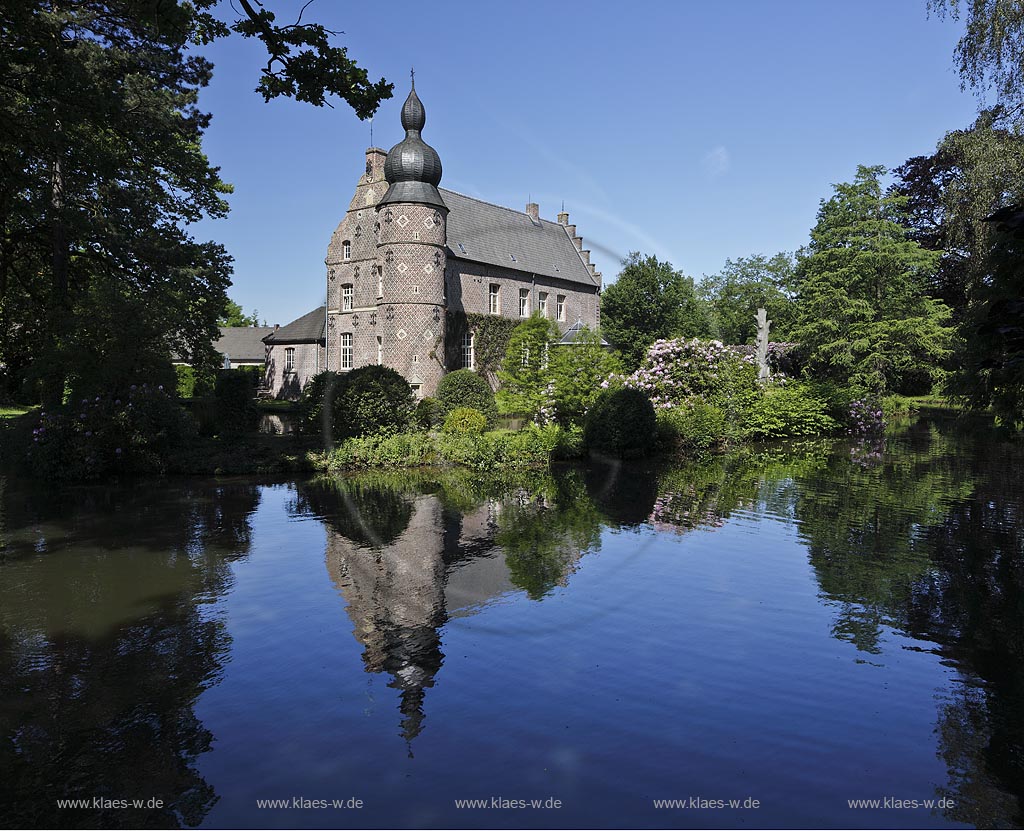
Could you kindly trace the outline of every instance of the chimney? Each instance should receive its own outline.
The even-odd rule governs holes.
[[[366,150],[366,164],[365,173],[367,182],[372,182],[379,181],[384,179],[384,165],[387,156],[387,152],[381,148],[371,147]]]
[[[539,204],[534,202],[529,202],[526,206],[526,213],[535,221],[539,221]]]
[[[558,223],[565,226],[568,226],[569,220],[569,214],[563,210],[557,216]]]

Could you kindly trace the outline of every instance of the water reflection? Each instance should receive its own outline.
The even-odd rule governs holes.
[[[630,592],[650,594],[663,627],[648,626],[642,602],[604,629],[646,656],[624,683],[614,672],[593,688],[595,698],[635,685],[637,696],[655,702],[636,712],[672,732],[681,706],[725,712],[693,692],[702,683],[731,695],[729,666],[710,671],[691,659],[685,685],[666,686],[658,669],[714,652],[716,644],[680,645],[671,614],[676,594],[689,598],[694,631],[727,637],[723,654],[740,654],[774,683],[775,706],[794,694],[783,676],[803,635],[773,643],[775,660],[741,649],[747,641],[715,599],[731,597],[704,583],[699,557],[731,556],[758,579],[768,567],[727,548],[688,547],[694,557],[674,559],[679,543],[712,546],[742,525],[750,535],[787,527],[810,593],[793,580],[777,603],[783,612],[825,608],[834,655],[867,664],[857,717],[886,710],[868,674],[895,666],[908,650],[939,655],[946,673],[934,686],[936,750],[949,772],[934,794],[954,799],[944,819],[987,828],[1024,825],[1024,547],[1020,448],[995,441],[990,433],[927,416],[865,446],[832,440],[743,450],[703,464],[678,467],[606,462],[513,480],[449,471],[325,478],[296,483],[286,512],[251,482],[192,482],[41,493],[0,482],[0,808],[9,824],[169,827],[201,824],[218,798],[227,798],[236,782],[203,780],[197,760],[226,732],[196,718],[197,698],[232,669],[226,613],[234,572],[260,563],[264,577],[294,577],[295,559],[256,546],[254,527],[279,532],[291,517],[315,517],[324,527],[326,571],[281,586],[333,585],[324,598],[326,615],[349,616],[357,667],[386,678],[398,701],[386,720],[412,750],[456,730],[438,708],[438,685],[472,685],[445,656],[455,635],[480,626],[483,612],[507,612],[504,626],[555,610],[607,610]],[[57,810],[55,798],[161,797],[165,808],[73,814]],[[515,637],[558,649],[561,637],[585,651],[587,634],[523,628]],[[295,684],[325,684],[323,668],[295,659]],[[615,585],[587,581],[588,568],[614,563]],[[282,590],[277,628],[304,602]],[[534,684],[548,697],[528,700],[543,724],[553,687]],[[779,618],[736,607],[741,620],[778,626]],[[669,558],[636,554],[651,540],[672,551]],[[474,718],[499,717],[503,703],[482,703]],[[581,758],[599,753],[589,737],[574,737]],[[310,716],[309,729],[345,710],[340,706]],[[362,757],[387,766],[386,749],[364,748]],[[262,624],[250,616],[248,636],[258,643]],[[608,729],[628,734],[629,722],[617,718]],[[535,682],[523,661],[524,688]],[[447,760],[457,770],[468,761],[458,756]],[[225,754],[252,751],[220,745]]]
[[[226,592],[230,580],[229,563],[247,555],[251,533],[249,518],[260,502],[256,485],[240,484],[210,488],[152,487],[83,490],[62,494],[29,490],[4,493],[0,548],[0,799],[5,824],[15,827],[75,827],[85,822],[103,827],[173,827],[199,824],[218,797],[195,769],[196,758],[210,748],[213,736],[194,716],[193,705],[203,690],[218,679],[230,646],[222,620],[208,613],[208,605]],[[159,798],[163,807],[79,811],[58,808],[56,799]]]

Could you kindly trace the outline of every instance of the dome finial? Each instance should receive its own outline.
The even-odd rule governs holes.
[[[415,73],[414,68],[411,68],[410,72],[411,78],[411,82],[412,90],[415,90]]]

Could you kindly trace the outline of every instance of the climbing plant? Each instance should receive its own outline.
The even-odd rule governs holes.
[[[474,332],[474,347],[475,371],[486,379],[493,388],[497,386],[497,372],[505,355],[511,333],[520,321],[500,316],[477,313],[451,313],[449,317],[449,341],[458,349],[464,334],[468,331]],[[451,356],[457,360],[460,356]]]

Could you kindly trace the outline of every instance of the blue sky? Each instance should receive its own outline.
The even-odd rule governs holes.
[[[633,250],[655,255],[695,278],[718,271],[728,258],[795,249],[805,243],[819,204],[833,183],[852,179],[858,164],[898,165],[911,156],[930,152],[945,132],[971,123],[978,103],[960,88],[951,57],[962,24],[927,17],[925,0],[762,2],[550,3],[393,2],[356,4],[317,0],[306,15],[344,33],[337,39],[374,79],[383,76],[395,83],[395,97],[383,103],[373,123],[374,144],[388,149],[402,138],[398,112],[409,88],[410,65],[428,116],[423,138],[438,150],[444,167],[442,186],[520,210],[532,196],[545,218],[554,219],[563,201],[607,283],[615,279],[621,258]],[[214,116],[203,147],[235,189],[229,219],[200,224],[197,235],[222,241],[236,260],[232,298],[270,322],[284,324],[323,302],[326,246],[362,171],[371,128],[342,103],[322,109],[283,100],[266,103],[254,91],[263,57],[261,45],[232,37],[206,50],[216,69],[200,104]],[[280,0],[267,3],[284,23],[302,4]]]

